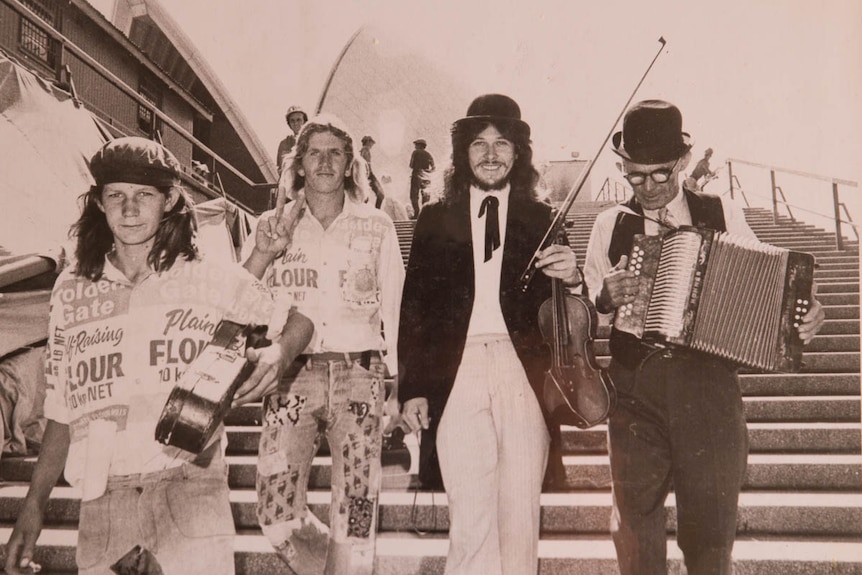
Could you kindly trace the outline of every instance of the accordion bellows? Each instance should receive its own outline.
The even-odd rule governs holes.
[[[686,347],[764,371],[795,372],[801,368],[802,344],[796,329],[810,306],[814,264],[813,255],[780,248],[751,239],[701,228],[683,227],[662,236],[635,235],[628,268],[638,276],[639,289],[634,301],[618,308],[614,324],[615,328],[653,344]]]

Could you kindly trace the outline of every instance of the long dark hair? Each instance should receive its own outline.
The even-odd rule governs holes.
[[[517,126],[505,121],[495,122],[485,120],[461,124],[452,133],[452,149],[451,166],[445,171],[442,199],[446,203],[455,203],[467,196],[474,177],[469,161],[468,148],[478,135],[488,127],[493,125],[503,137],[514,144],[517,156],[509,174],[512,195],[532,199],[537,199],[536,187],[540,178],[539,174],[532,163],[533,152],[529,138]]]
[[[199,255],[195,240],[197,229],[197,222],[185,191],[179,186],[158,186],[157,190],[167,197],[174,188],[177,192],[177,199],[173,207],[164,214],[155,236],[155,241],[147,259],[148,264],[157,272],[170,269],[180,255],[187,260],[196,259]],[[105,186],[94,185],[78,199],[82,204],[82,214],[70,231],[70,237],[76,237],[76,274],[95,282],[103,275],[105,256],[113,250],[114,238],[104,213],[98,204]]]

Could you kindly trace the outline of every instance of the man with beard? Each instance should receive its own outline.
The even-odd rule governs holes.
[[[549,433],[535,392],[540,389],[549,354],[538,327],[538,308],[551,294],[551,278],[560,278],[567,286],[579,286],[581,278],[572,249],[554,244],[540,253],[535,266],[544,273],[535,275],[526,292],[519,288],[518,277],[528,264],[552,220],[551,207],[536,198],[537,171],[533,168],[529,125],[522,120],[518,104],[506,95],[490,94],[477,97],[452,128],[452,165],[447,171],[442,199],[423,208],[416,225],[402,298],[398,352],[401,359],[399,395],[404,418],[413,431],[423,429],[420,476],[424,483],[432,481],[436,454],[447,494],[450,518],[447,574],[524,574],[537,572],[541,488],[548,453]]]

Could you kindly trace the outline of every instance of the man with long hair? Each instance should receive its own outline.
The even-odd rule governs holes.
[[[367,164],[358,157],[355,141],[341,121],[333,116],[321,115],[308,121],[299,133],[295,154],[280,178],[280,198],[275,211],[262,215],[253,251],[247,255],[245,266],[270,286],[276,294],[276,309],[296,308],[314,322],[314,334],[303,355],[287,368],[277,390],[265,398],[257,477],[257,515],[263,531],[286,564],[297,574],[372,575],[381,471],[382,421],[387,390],[396,403],[393,392],[384,388],[386,370],[397,382],[398,364],[395,347],[404,270],[394,225],[387,215],[364,202],[368,192]],[[332,456],[332,496],[329,530],[307,508],[307,485],[314,456],[324,433]],[[285,197],[289,193],[294,199],[287,214],[283,215]]]
[[[568,246],[552,245],[539,254],[536,273],[526,291],[519,289],[519,279],[552,221],[551,206],[537,199],[536,188],[539,176],[532,164],[529,124],[521,120],[519,104],[505,95],[493,94],[478,96],[452,128],[452,165],[446,172],[442,199],[423,208],[417,222],[407,269],[400,319],[399,356],[402,362],[399,392],[404,420],[415,431],[422,429],[420,475],[425,485],[434,485],[437,459],[448,499],[450,521],[447,575],[522,575],[538,571],[539,500],[548,453],[549,433],[538,398],[550,356],[538,326],[538,307],[551,296],[551,277],[571,287],[581,284],[574,253]]]
[[[91,158],[90,167],[95,183],[83,197],[83,212],[72,231],[76,238],[76,261],[59,275],[52,293],[47,354],[46,429],[39,459],[6,552],[6,573],[34,572],[33,553],[51,491],[65,467],[65,480],[82,490],[76,557],[79,574],[102,573],[139,544],[167,573],[232,574],[234,528],[223,452],[226,445],[223,428],[198,455],[156,442],[155,429],[168,396],[186,368],[210,340],[220,319],[267,326],[273,307],[271,292],[238,265],[228,266],[199,260],[195,239],[196,224],[188,199],[179,184],[180,167],[172,153],[154,141],[132,137],[109,141]],[[279,343],[247,355],[259,365],[236,395],[236,404],[254,399],[276,383],[282,357],[294,358],[310,337],[309,321],[295,313],[285,325]],[[280,330],[270,329],[273,339]]]

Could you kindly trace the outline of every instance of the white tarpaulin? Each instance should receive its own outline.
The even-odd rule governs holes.
[[[3,151],[0,155],[0,256],[28,254],[53,254],[66,239],[70,225],[78,218],[77,199],[92,183],[87,162],[105,141],[90,113],[64,93],[0,55],[0,145]]]

